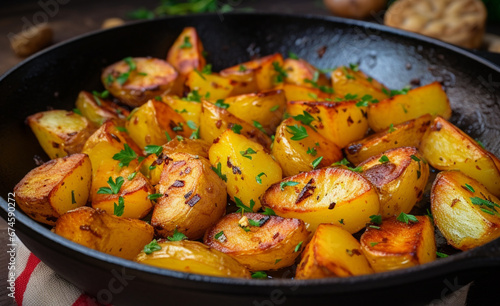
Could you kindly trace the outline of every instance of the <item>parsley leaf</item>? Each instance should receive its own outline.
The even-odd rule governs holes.
[[[478,139],[475,139],[475,140],[482,149],[485,149],[485,147],[483,143]]]
[[[289,76],[287,74],[286,71],[282,68],[284,67],[280,66],[279,62],[276,61],[272,63],[274,69],[278,74],[276,77],[276,83],[281,83],[285,80],[283,79]]]
[[[323,156],[321,156],[317,158],[310,164],[313,166],[313,169],[316,169],[323,159]]]
[[[77,203],[75,197],[74,190],[72,190],[71,193],[72,200],[72,204],[76,204]]]
[[[114,204],[114,210],[113,214],[119,217],[123,215],[125,206],[124,203],[124,198],[120,196],[119,195],[118,202],[118,206],[116,203],[112,203]]]
[[[291,181],[287,181],[285,182],[281,182],[280,185],[280,190],[283,191],[284,191],[284,188],[288,186],[295,186],[299,184],[299,182]]]
[[[291,59],[297,60],[299,59],[298,55],[290,51],[288,53],[288,57]]]
[[[132,57],[127,57],[122,60],[125,61],[129,67],[129,72],[137,69],[136,64]]]
[[[464,187],[468,190],[473,193],[475,193],[475,192],[474,188],[470,185],[466,183]]]
[[[224,99],[220,99],[218,100],[217,100],[215,104],[216,106],[221,108],[226,109],[230,107],[230,104],[228,104],[224,103]]]
[[[219,240],[221,242],[225,242],[223,241],[227,240],[225,236],[223,231],[222,231],[218,232],[218,233],[214,235],[214,239]]]
[[[300,249],[303,243],[303,241],[300,241],[297,245],[294,250],[294,252],[298,252]]]
[[[137,154],[135,152],[129,145],[125,143],[124,145],[124,149],[117,153],[113,156],[113,159],[116,160],[120,161],[119,165],[120,167],[127,166],[128,166],[130,162],[137,158]]]
[[[380,215],[372,215],[368,218],[370,218],[371,223],[378,225],[382,224],[382,216]]]
[[[194,130],[190,136],[190,139],[198,139],[200,138],[199,133],[200,128],[198,127],[195,131]]]
[[[436,252],[437,257],[441,258],[445,258],[449,256],[450,255],[444,254],[446,253]]]
[[[345,158],[344,158],[340,161],[336,162],[331,165],[334,166],[338,166],[336,165],[344,166],[348,165],[350,162]]]
[[[295,120],[299,121],[303,124],[312,127],[313,129],[315,128],[311,126],[311,123],[316,120],[309,112],[305,111],[303,111],[303,114],[295,115],[297,116],[292,116]]]
[[[157,243],[156,239],[153,239],[149,244],[145,245],[143,249],[144,253],[148,254],[152,254],[153,252],[161,250],[163,248]]]
[[[255,279],[263,279],[267,278],[267,274],[265,272],[261,271],[257,271],[257,272],[252,273],[251,277]]]
[[[240,154],[244,157],[249,159],[252,160],[252,156],[249,155],[254,154],[258,153],[257,152],[251,148],[249,148],[244,151],[240,151]]]
[[[383,155],[379,160],[379,162],[383,164],[389,162],[389,158],[385,155]]]
[[[190,41],[190,36],[185,36],[184,39],[183,44],[181,44],[180,48],[183,49],[193,48],[192,47],[192,45]]]
[[[263,215],[274,216],[276,216],[276,213],[271,208],[265,207],[264,208],[264,212],[262,212]]]
[[[247,70],[247,69],[244,65],[240,64],[239,67],[239,71],[242,72],[246,72]]]
[[[150,200],[154,201],[163,196],[163,194],[159,193],[153,193],[155,194],[150,194],[146,197]]]
[[[234,197],[235,202],[237,207],[240,208],[236,211],[237,213],[240,212],[244,213],[246,212],[253,213],[253,208],[255,204],[254,200],[250,200],[250,207],[246,206],[238,197]]]
[[[381,242],[370,242],[370,246],[373,247],[379,244]]]
[[[127,178],[129,181],[133,180],[137,174],[137,172],[134,172],[130,174]]]
[[[160,155],[163,149],[163,147],[162,146],[154,145],[148,145],[145,147],[145,151],[148,155],[151,154],[156,154],[158,156]]]
[[[316,156],[317,155],[317,151],[315,147],[312,148],[308,147],[308,149],[306,153],[312,156]]]
[[[198,90],[194,90],[190,92],[189,92],[185,98],[182,98],[182,100],[187,101],[196,102],[201,103],[201,98],[203,97],[199,94]]]
[[[177,231],[177,227],[176,229],[175,227],[173,235],[166,238],[170,241],[178,241],[187,240],[187,236],[182,233]]]
[[[240,134],[242,129],[242,126],[238,124],[234,124],[231,128],[232,131],[237,134]]]
[[[116,178],[116,181],[113,181],[112,177],[109,177],[108,181],[108,185],[111,187],[101,187],[97,192],[97,194],[118,194],[119,191],[124,182],[124,181],[123,177],[120,176]]]
[[[387,95],[387,96],[392,97],[396,95],[405,95],[409,92],[411,88],[410,86],[407,86],[400,90],[390,90],[390,91],[385,88],[382,88],[382,92]]]
[[[391,133],[397,130],[397,129],[393,127],[395,126],[391,123],[388,130],[388,133]]]
[[[212,64],[208,64],[202,69],[201,73],[205,74],[209,74],[208,75],[212,73]]]
[[[262,125],[258,122],[254,120],[253,121],[253,125],[257,128],[262,132],[266,134],[267,134]]]
[[[220,161],[217,165],[217,168],[216,168],[212,166],[212,170],[224,181],[227,182],[227,176],[220,171],[222,171],[222,167]]]
[[[196,124],[191,120],[189,120],[188,119],[187,124],[190,129],[196,130],[197,128]]]
[[[307,131],[304,126],[299,126],[296,124],[292,126],[287,126],[287,132],[293,135],[290,139],[296,141],[301,140],[307,137],[308,137],[308,135]]]
[[[399,216],[397,218],[398,221],[403,222],[407,224],[411,221],[412,222],[418,222],[418,219],[413,215],[408,214],[401,212]]]
[[[257,183],[262,184],[261,176],[265,175],[267,178],[267,175],[263,172],[261,173],[256,176],[256,179]]]
[[[276,105],[270,108],[271,113],[272,112],[273,112],[279,109],[280,106],[278,105]]]

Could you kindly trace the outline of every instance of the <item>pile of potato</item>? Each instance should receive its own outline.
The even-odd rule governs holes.
[[[74,111],[52,110],[32,115],[26,120],[51,160],[28,173],[15,188],[17,202],[24,212],[36,220],[54,227],[54,232],[84,246],[123,258],[169,269],[216,276],[267,278],[266,272],[292,266],[297,263],[295,278],[343,277],[398,269],[425,263],[436,259],[435,224],[453,248],[466,250],[486,243],[500,236],[500,161],[449,121],[452,112],[447,95],[439,83],[432,83],[415,89],[391,90],[365,74],[354,64],[330,70],[331,76],[292,54],[286,60],[278,53],[236,65],[214,74],[206,62],[202,44],[194,28],[186,28],[172,46],[165,60],[153,58],[127,58],[104,69],[102,79],[105,92],[80,92]],[[425,192],[432,168],[441,170],[433,184],[431,194],[431,215],[417,216],[409,214]],[[364,231],[358,240],[352,234]]]

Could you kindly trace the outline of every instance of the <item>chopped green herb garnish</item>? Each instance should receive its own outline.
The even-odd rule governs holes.
[[[275,264],[279,263],[282,259],[276,259],[275,262]]]
[[[100,187],[98,191],[97,190],[97,194],[118,194],[119,190],[120,190],[122,185],[123,185],[124,181],[123,177],[119,176],[119,178],[118,176],[114,182],[112,177],[109,177],[108,181],[108,185],[111,187]]]
[[[397,129],[393,127],[395,126],[391,123],[389,127],[388,132],[391,133],[395,131]]]
[[[350,162],[345,158],[344,158],[340,161],[336,162],[332,164],[332,166],[336,166],[338,165],[343,166],[347,166]]]
[[[475,140],[479,145],[482,149],[485,149],[485,146],[484,145],[480,140],[476,139]]]
[[[81,116],[82,116],[82,115],[81,111],[77,108],[75,108],[71,111],[73,111],[73,113],[77,114]]]
[[[147,198],[150,200],[154,201],[163,196],[163,194],[159,193],[155,193],[153,194],[149,194]]]
[[[383,155],[379,160],[380,163],[385,164],[383,163],[387,163],[389,162],[389,158],[385,155]]]
[[[208,75],[212,73],[212,64],[208,64],[202,69],[201,73],[205,74],[209,74]]]
[[[308,96],[315,100],[318,100],[318,96],[315,94],[310,92],[309,91]]]
[[[130,162],[137,158],[137,154],[135,152],[129,145],[125,143],[124,145],[124,149],[117,153],[113,156],[113,159],[116,160],[120,161],[119,165],[120,167],[127,166],[128,166]]]
[[[269,219],[269,217],[267,216],[262,218],[257,221],[252,219],[248,219],[250,226],[256,227],[260,227],[266,223]]]
[[[129,72],[127,72],[120,74],[117,78],[116,76],[116,80],[120,85],[124,85],[128,79],[130,74]]]
[[[475,192],[474,188],[470,185],[466,183],[464,187],[468,190],[473,193],[475,193]]]
[[[488,209],[481,208],[483,211],[493,215],[493,214],[498,213],[497,209],[495,208],[500,208],[500,205],[497,204],[491,201],[477,197],[471,197],[470,199],[472,204],[475,205],[482,206],[486,206]]]
[[[278,73],[276,77],[276,83],[282,83],[287,76],[288,76],[286,72],[283,68],[284,67],[280,66],[279,62],[276,61],[272,63],[274,70]]]
[[[299,121],[303,124],[307,126],[309,126],[314,129],[314,128],[311,124],[312,122],[316,120],[309,112],[305,111],[302,112],[304,113],[295,116],[291,116],[296,120]]]
[[[382,92],[390,97],[392,97],[396,95],[404,95],[408,93],[409,92],[411,88],[410,86],[407,86],[400,90],[390,90],[390,91],[385,88],[382,88]]]
[[[188,119],[187,124],[189,128],[194,130],[198,128],[197,127],[195,123],[191,120],[189,120]]]
[[[162,102],[163,100],[161,96],[155,96],[155,100],[158,101]]]
[[[178,241],[187,240],[187,236],[182,233],[177,231],[177,227],[176,229],[175,227],[173,235],[166,238],[170,241]]]
[[[114,204],[114,210],[113,214],[119,217],[123,215],[125,206],[124,203],[124,198],[120,196],[119,195],[118,202],[118,206],[116,203],[112,203]]]
[[[283,191],[284,191],[284,188],[290,186],[295,186],[299,184],[299,182],[291,181],[287,181],[285,182],[281,182],[280,185],[280,190]]]
[[[234,124],[231,128],[232,131],[237,134],[240,134],[242,129],[242,126],[238,124]]]
[[[280,106],[278,105],[276,105],[270,108],[271,113],[272,112],[273,112],[279,109]]]
[[[225,174],[222,174],[221,170],[222,170],[221,166],[222,168],[220,161],[217,165],[217,168],[216,168],[212,166],[212,169],[223,181],[227,182],[227,178]]]
[[[306,153],[312,156],[316,156],[317,155],[317,151],[316,148],[312,147],[314,148],[309,148],[308,146],[308,149]]]
[[[297,56],[298,55],[290,51],[288,53],[288,57],[291,59],[297,60],[300,58]]]
[[[274,216],[276,216],[276,213],[271,208],[265,207],[264,208],[264,212],[262,212],[263,215]]]
[[[297,245],[294,250],[294,252],[298,252],[300,249],[303,243],[303,241],[300,241]]]
[[[267,274],[265,272],[261,271],[257,271],[257,272],[252,273],[251,277],[255,279],[263,279],[267,278]]]
[[[444,254],[446,253],[436,252],[437,257],[441,258],[445,258],[449,256],[450,255]]]
[[[187,101],[189,101],[201,103],[201,98],[203,97],[199,94],[198,90],[194,90],[190,92],[189,92],[187,96],[184,98],[182,98],[182,100]]]
[[[304,126],[299,126],[296,124],[292,126],[287,126],[287,132],[293,135],[290,139],[293,140],[298,141],[308,137],[308,135],[307,131]]]
[[[253,121],[253,125],[257,128],[262,132],[266,134],[266,132],[263,127],[260,123],[254,120]]]
[[[184,131],[183,127],[183,123],[181,122],[179,122],[178,125],[175,126],[171,129],[176,132],[183,131]]]
[[[145,148],[146,155],[147,154],[156,154],[158,156],[162,153],[163,147],[158,145],[147,145]]]
[[[137,69],[136,64],[132,57],[127,57],[122,60],[125,61],[129,67],[129,71],[132,71]]]
[[[380,226],[372,225],[368,225],[369,228],[371,228],[375,229],[380,230]]]
[[[378,225],[382,224],[382,216],[380,215],[372,215],[368,218],[370,218],[371,223]]]
[[[116,128],[118,131],[128,133],[128,130],[124,127],[120,126],[116,126]]]
[[[350,167],[347,167],[348,169],[354,172],[361,173],[363,172],[362,167],[359,166],[354,168]]]
[[[239,65],[239,71],[242,72],[246,72],[247,70],[247,68],[243,65]]]
[[[127,178],[129,181],[133,180],[137,174],[137,172],[134,172],[130,174]]]
[[[220,238],[224,236],[225,236],[223,231],[221,231],[216,234],[214,236],[215,239],[220,241],[222,242]]]
[[[359,71],[359,65],[354,63],[350,63],[349,66],[352,71],[357,72]]]
[[[235,203],[238,208],[240,208],[235,212],[241,212],[242,214],[246,212],[253,213],[253,208],[255,204],[256,203],[252,200],[250,200],[250,207],[246,206],[238,197],[234,197]]]
[[[249,155],[254,154],[258,153],[257,152],[251,148],[248,148],[244,151],[240,151],[240,154],[244,157],[249,159],[252,160],[252,156]]]
[[[162,249],[160,245],[157,243],[156,239],[154,239],[148,244],[144,246],[143,251],[144,253],[149,254],[147,255],[154,253],[152,252],[158,251]]]
[[[190,136],[190,139],[200,139],[199,133],[200,129],[199,126],[195,131],[194,130]]]
[[[321,156],[317,158],[310,164],[313,166],[313,169],[316,169],[323,159],[323,156]]]
[[[156,169],[156,165],[150,165],[148,169],[151,170],[152,170]]]
[[[75,197],[74,190],[72,190],[71,193],[72,200],[72,204],[76,204],[77,203]]]
[[[230,107],[230,104],[228,104],[224,103],[224,99],[220,99],[218,100],[217,100],[215,104],[216,106],[221,108],[226,109]]]
[[[343,225],[345,225],[344,220],[345,219],[340,219],[338,222]]]
[[[370,246],[373,247],[379,244],[381,242],[370,242]]]
[[[404,113],[408,113],[408,110],[407,110],[405,105],[404,104],[400,104],[404,112]]]
[[[168,132],[165,131],[165,135],[167,139],[167,141],[171,141],[172,139],[168,133]]]
[[[418,220],[414,215],[408,214],[401,212],[399,216],[397,218],[398,221],[403,222],[407,224],[411,221],[412,222],[418,222]]]
[[[192,47],[192,45],[190,41],[190,36],[186,36],[185,35],[183,44],[181,44],[180,48],[183,49],[193,48]]]

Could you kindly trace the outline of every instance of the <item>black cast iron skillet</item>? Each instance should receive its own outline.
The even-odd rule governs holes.
[[[206,15],[162,19],[137,23],[82,36],[44,51],[28,59],[0,78],[1,110],[0,131],[0,194],[1,216],[6,219],[8,194],[22,177],[35,166],[33,159],[34,154],[46,157],[24,120],[28,115],[51,108],[73,109],[78,91],[101,89],[99,77],[102,68],[127,56],[151,56],[164,58],[168,49],[184,26],[193,26],[197,28],[215,70],[249,60],[250,56],[292,51],[318,67],[327,68],[354,62],[360,63],[360,68],[391,88],[401,88],[417,78],[423,84],[438,80],[446,87],[454,112],[452,121],[472,136],[479,139],[496,155],[500,155],[500,88],[500,70],[486,61],[461,49],[424,37],[372,24],[335,18],[302,16],[235,14],[231,15]],[[46,227],[35,222],[17,209],[15,232],[34,254],[63,277],[105,303],[143,305],[154,303],[173,305],[206,304],[229,305],[297,305],[305,303],[328,304],[357,304],[363,301],[373,304],[418,304],[438,299],[490,270],[500,268],[500,239],[483,246],[424,265],[398,271],[355,277],[297,281],[289,279],[253,280],[220,278],[187,274],[139,264],[101,253],[76,244],[54,234]],[[323,57],[317,51],[326,46]]]

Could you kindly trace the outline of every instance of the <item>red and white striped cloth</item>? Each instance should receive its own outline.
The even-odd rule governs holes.
[[[17,239],[16,258],[15,264],[16,268],[15,293],[15,300],[19,306],[72,306],[96,306],[100,305],[95,299],[84,293],[79,289],[67,281],[62,278],[30,252],[19,239]]]

